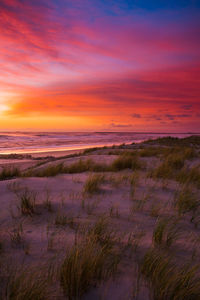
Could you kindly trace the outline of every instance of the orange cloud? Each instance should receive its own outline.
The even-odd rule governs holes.
[[[30,127],[38,128],[44,126],[48,129],[55,125],[60,128],[73,129],[91,128],[134,129],[140,130],[161,128],[177,130],[195,129],[199,127],[200,87],[199,19],[197,14],[190,18],[185,18],[184,14],[179,16],[164,12],[162,17],[155,13],[145,13],[142,17],[139,13],[123,15],[102,14],[86,3],[86,8],[82,9],[81,1],[76,1],[76,5],[67,6],[53,1],[34,1],[2,0],[0,4],[0,69],[0,87],[3,94],[8,93],[12,96],[0,96],[1,114],[3,121],[2,128],[24,128],[28,122]]]

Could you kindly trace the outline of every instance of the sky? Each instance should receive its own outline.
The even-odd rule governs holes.
[[[200,1],[191,0],[175,1],[153,0],[10,0],[0,0],[0,130],[47,131],[94,131],[179,132],[200,132]]]

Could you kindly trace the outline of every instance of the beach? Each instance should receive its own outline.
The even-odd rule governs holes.
[[[147,133],[137,132],[19,132],[12,131],[8,132],[0,132],[0,154],[31,154],[37,156],[45,156],[48,152],[48,154],[53,153],[54,156],[62,155],[62,152],[78,150],[82,150],[93,147],[101,147],[106,146],[119,145],[124,143],[128,144],[135,143],[139,143],[149,139],[155,139],[161,137],[165,137],[170,136],[174,137],[183,138],[191,135],[191,133],[157,133],[151,132]]]
[[[0,0],[0,209],[0,300],[200,300],[200,50],[200,0],[161,1],[99,0]]]
[[[184,291],[184,276],[190,276],[190,282],[195,299],[199,299],[199,290],[200,275],[198,269],[191,274],[191,268],[199,263],[200,203],[200,138],[196,136],[181,139],[169,137],[146,141],[142,143],[102,147],[60,152],[50,152],[29,156],[0,159],[0,189],[1,193],[0,230],[0,261],[2,282],[1,287],[2,295],[6,293],[6,288],[12,288],[17,279],[18,284],[15,288],[18,294],[29,295],[31,288],[34,299],[127,299],[150,300],[152,294],[165,292],[165,286],[174,282],[181,287],[177,289],[177,295]],[[166,260],[166,274],[159,283],[159,268]],[[173,272],[174,277],[170,278],[169,271]]]

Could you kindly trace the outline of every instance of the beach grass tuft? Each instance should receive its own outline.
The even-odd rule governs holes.
[[[132,152],[124,152],[124,153],[114,160],[110,167],[111,171],[120,171],[126,169],[136,170],[141,169],[144,165],[140,160],[137,155],[133,154],[132,153]]]
[[[112,276],[116,272],[119,261],[119,255],[115,253],[114,249],[110,247],[111,243],[107,239],[108,237],[104,240],[105,228],[104,223],[100,223],[93,228],[91,228],[88,234],[87,234],[81,239],[75,243],[71,249],[67,250],[65,258],[61,267],[60,276],[60,282],[62,287],[65,294],[69,300],[80,299],[90,288],[95,286],[100,283]]]
[[[35,270],[29,267],[24,267],[20,268],[14,268],[11,270],[7,271],[6,277],[3,277],[3,280],[1,282],[0,299],[19,300],[45,300],[48,298],[47,293],[47,282],[45,274],[37,269]]]
[[[104,182],[105,178],[106,177],[102,174],[91,174],[87,179],[84,185],[83,189],[83,193],[89,194],[91,194],[89,195],[94,194],[100,191],[100,185]]]
[[[20,170],[16,167],[3,167],[3,168],[0,172],[0,180],[5,180],[14,178],[22,176],[21,175],[21,174]]]
[[[153,299],[158,300],[183,300],[192,300],[199,299],[200,291],[200,279],[198,271],[199,266],[191,266],[191,264],[185,264],[178,266],[175,264],[171,256],[160,250],[152,248],[147,251],[142,262],[141,268],[141,272],[145,275],[149,282],[149,287],[151,291]]]
[[[193,166],[195,167],[187,168],[183,168],[179,173],[177,176],[176,180],[181,183],[184,184],[193,184],[200,188],[200,166]]]
[[[35,212],[36,200],[36,192],[35,192],[31,190],[27,187],[26,187],[23,189],[18,193],[16,195],[20,202],[18,208],[20,211],[22,215],[28,215],[32,216]]]
[[[200,206],[199,200],[195,192],[187,185],[186,185],[176,194],[175,199],[175,207],[177,208],[179,215],[182,215],[187,213],[191,213],[191,222],[195,219],[195,215],[197,214],[199,206]]]
[[[158,220],[153,233],[153,243],[155,246],[164,247],[169,247],[179,238],[180,234],[180,229],[177,225],[177,220],[171,218],[167,218],[161,217],[163,218],[158,218]]]

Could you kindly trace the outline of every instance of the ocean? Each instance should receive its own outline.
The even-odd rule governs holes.
[[[0,154],[27,153],[36,153],[54,151],[60,151],[80,149],[85,149],[85,148],[102,146],[117,145],[124,143],[136,143],[150,139],[156,139],[154,138],[169,136],[183,138],[192,135],[191,133],[147,133],[125,132],[0,132]]]

